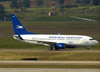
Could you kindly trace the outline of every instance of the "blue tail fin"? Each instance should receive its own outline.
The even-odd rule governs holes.
[[[28,34],[33,34],[35,33],[28,32],[21,23],[17,18],[16,16],[12,14],[11,17],[11,18],[13,25],[15,35],[19,35]]]

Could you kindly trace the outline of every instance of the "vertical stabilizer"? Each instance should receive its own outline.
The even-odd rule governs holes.
[[[15,35],[30,34],[34,34],[35,33],[28,32],[21,23],[16,16],[12,14],[11,17],[11,18],[13,25]]]

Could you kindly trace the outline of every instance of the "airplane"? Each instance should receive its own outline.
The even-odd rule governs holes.
[[[16,16],[17,15],[12,14],[11,17],[12,22],[13,26],[14,32],[13,38],[17,40],[21,40],[20,41],[29,43],[38,45],[49,46],[49,50],[53,50],[55,47],[55,50],[63,49],[68,48],[84,47],[86,47],[88,50],[93,47],[93,46],[98,44],[99,42],[91,37],[90,36],[76,35],[62,35],[58,32],[57,36],[55,33],[55,35],[53,34],[49,35],[51,34],[38,34],[27,31],[23,25],[21,23]]]

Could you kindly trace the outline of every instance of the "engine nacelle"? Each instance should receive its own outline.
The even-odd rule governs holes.
[[[57,43],[53,46],[57,49],[64,49],[65,48],[65,44],[63,43]]]

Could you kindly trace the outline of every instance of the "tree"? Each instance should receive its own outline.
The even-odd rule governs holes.
[[[3,20],[4,20],[5,14],[5,10],[2,4],[0,4],[0,21]]]
[[[76,3],[85,4],[89,4],[90,2],[90,0],[76,0]]]
[[[12,1],[10,0],[0,0],[1,1]]]
[[[14,8],[18,8],[17,0],[11,0],[11,5],[9,6],[13,9]]]
[[[88,4],[90,4],[90,0],[83,0],[83,3]]]
[[[76,3],[83,5],[85,5],[90,4],[91,0],[76,0]],[[93,0],[93,5],[100,5],[100,0]]]
[[[93,0],[93,4],[96,5],[100,5],[100,0]]]
[[[39,6],[43,5],[43,0],[37,0],[37,5]]]
[[[64,4],[64,0],[59,0],[59,4],[63,5]]]
[[[30,6],[30,0],[24,0],[23,2],[24,8],[29,8]]]

